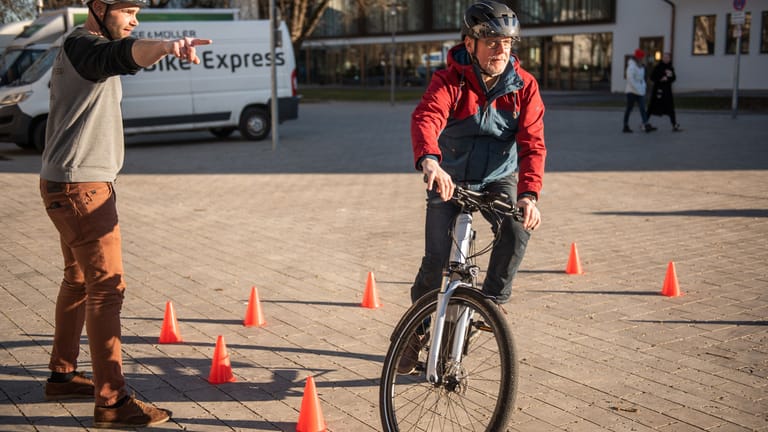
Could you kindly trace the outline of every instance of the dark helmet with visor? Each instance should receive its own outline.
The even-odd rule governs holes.
[[[514,11],[504,4],[489,0],[483,0],[473,4],[467,8],[464,14],[461,34],[476,39],[495,37],[510,37],[514,40],[519,40],[520,28],[519,21]]]

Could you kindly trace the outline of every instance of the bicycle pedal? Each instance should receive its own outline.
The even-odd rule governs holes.
[[[487,332],[493,332],[493,328],[487,325],[480,325],[476,327],[478,329],[476,330]]]
[[[483,321],[475,321],[472,323],[472,327],[479,331],[489,332],[493,332],[493,328],[487,324]]]

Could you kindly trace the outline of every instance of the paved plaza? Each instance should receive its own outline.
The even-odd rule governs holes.
[[[116,185],[128,288],[122,312],[124,365],[128,383],[138,397],[174,411],[172,420],[156,429],[198,431],[295,431],[307,376],[314,377],[324,419],[332,432],[379,431],[378,383],[391,329],[409,305],[409,289],[423,253],[424,185],[412,166],[408,122],[414,103],[302,103],[299,120],[281,125],[279,144],[215,138],[205,132],[129,137],[125,167]],[[768,431],[768,115],[684,111],[677,113],[684,132],[673,134],[667,118],[652,118],[658,132],[621,134],[622,109],[580,109],[557,103],[554,95],[545,120],[549,157],[540,207],[545,221],[532,239],[507,310],[520,357],[519,395],[509,431],[666,431]],[[39,155],[4,142],[0,144],[0,431],[77,431],[91,428],[92,401],[45,402],[43,392],[53,335],[53,311],[62,269],[57,233],[44,211],[38,192]],[[236,382],[212,386],[207,380],[218,335],[225,340]],[[183,344],[158,344],[166,301],[173,302]],[[250,291],[256,286],[267,326],[242,326]],[[382,307],[374,310],[360,307],[368,272],[373,272]],[[660,296],[669,262],[674,262],[682,297]],[[564,273],[571,245],[576,243],[585,275]],[[78,369],[91,372],[85,334]],[[490,231],[484,222],[479,225],[479,242],[490,241]],[[639,114],[634,112],[632,127],[638,131]]]

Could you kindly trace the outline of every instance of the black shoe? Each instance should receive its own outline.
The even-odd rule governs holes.
[[[680,132],[684,130],[680,127],[679,123],[677,123],[673,125],[673,132]]]
[[[419,361],[419,355],[426,344],[427,340],[427,337],[412,333],[407,342],[397,367],[397,373],[404,375],[412,374],[415,371]]]
[[[623,129],[623,133],[631,133],[633,132],[632,129],[630,129],[628,125],[624,125]]]
[[[481,320],[475,321],[473,320],[470,324],[470,328],[464,345],[463,354],[468,355],[470,346],[475,343],[482,332],[492,332],[492,328],[485,323],[485,322]]]
[[[648,123],[644,124],[642,129],[647,133],[657,130],[658,129],[650,124],[651,123]]]

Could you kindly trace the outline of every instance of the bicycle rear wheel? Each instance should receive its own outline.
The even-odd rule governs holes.
[[[514,408],[518,371],[513,337],[505,319],[496,305],[476,290],[464,287],[456,289],[449,302],[449,307],[465,307],[474,313],[461,364],[454,364],[447,359],[456,326],[446,323],[438,368],[439,382],[433,385],[426,380],[424,363],[431,340],[425,340],[427,346],[419,354],[419,366],[413,374],[399,376],[397,369],[402,357],[413,347],[407,342],[413,333],[424,334],[429,322],[434,319],[437,306],[437,290],[423,297],[408,310],[391,336],[391,344],[385,358],[380,384],[380,412],[383,430],[387,432],[404,431],[503,431]]]

